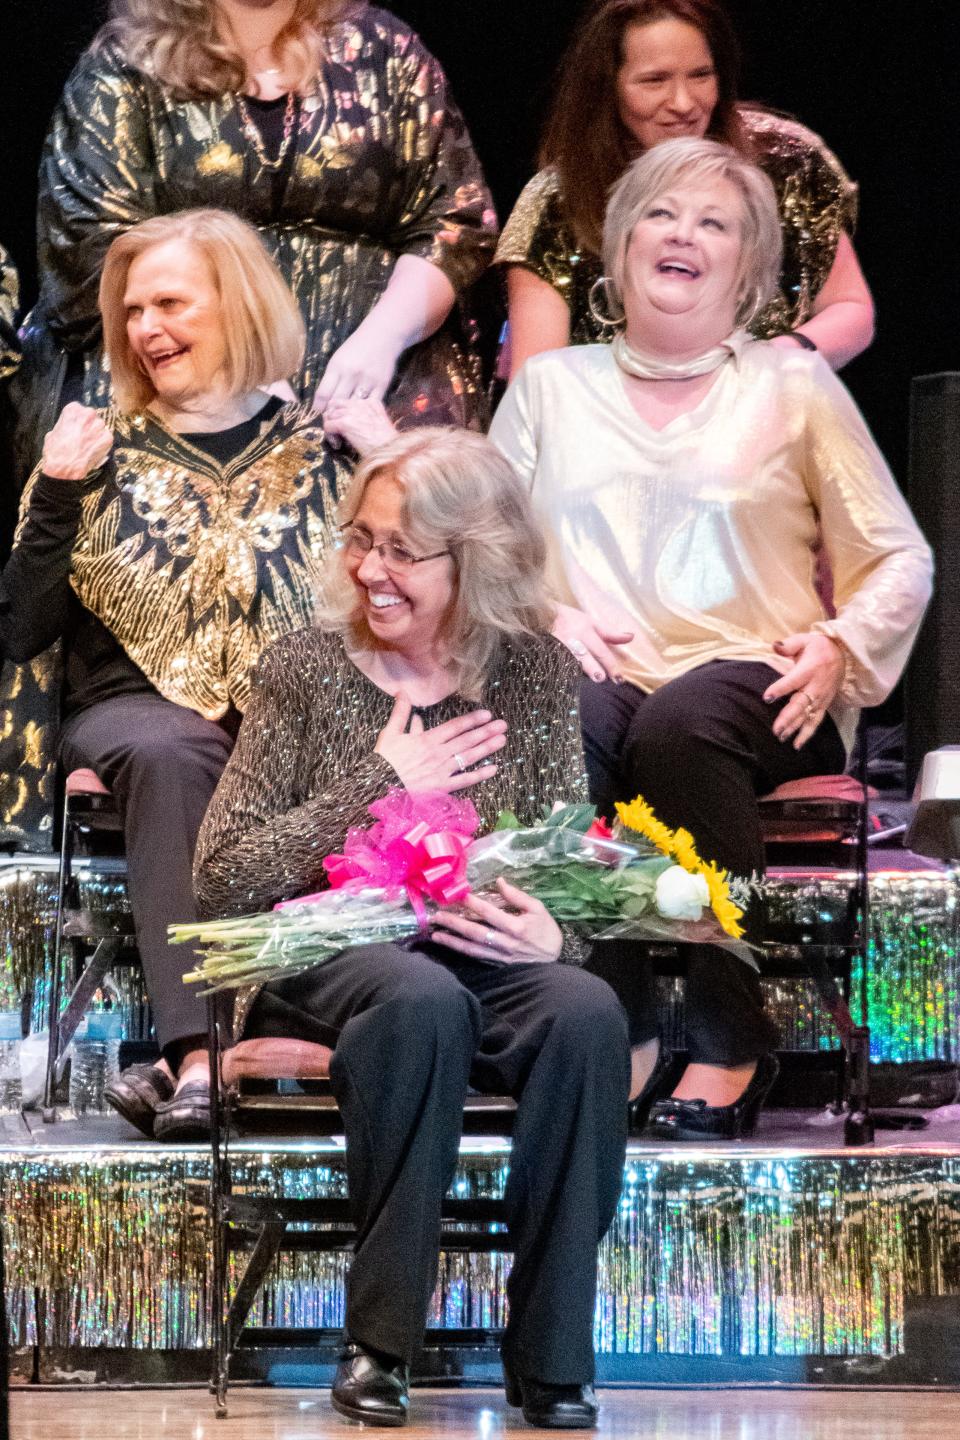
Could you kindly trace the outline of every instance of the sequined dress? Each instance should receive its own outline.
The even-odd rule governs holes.
[[[325,561],[334,544],[333,507],[352,470],[347,459],[324,444],[323,432],[307,408],[293,405],[277,409],[253,441],[225,465],[147,415],[105,414],[117,437],[107,465],[83,486],[70,565],[70,586],[83,612],[107,630],[149,685],[169,700],[213,720],[246,707],[250,672],[263,649],[273,640],[309,622],[322,589]],[[57,649],[6,672],[2,710],[2,739],[13,763],[3,782],[2,834],[25,848],[35,848],[48,828],[59,712],[57,701],[63,660]],[[24,496],[18,534],[22,535],[39,475],[33,477]]]
[[[814,132],[792,120],[743,107],[741,117],[753,157],[774,184],[785,246],[779,291],[751,328],[757,338],[768,338],[794,330],[811,316],[812,306],[833,265],[841,232],[853,232],[857,211],[857,189],[834,154]],[[556,173],[547,167],[532,178],[521,193],[497,246],[496,263],[521,265],[552,286],[565,299],[571,314],[571,344],[585,344],[611,340],[617,327],[604,323],[589,307],[590,288],[603,272],[599,258],[578,245],[564,218]]]
[[[350,826],[372,823],[366,807],[400,781],[388,762],[373,750],[395,702],[352,664],[340,635],[310,628],[285,636],[261,657],[237,743],[202,826],[196,849],[194,880],[201,915],[226,916],[262,911],[284,898],[317,890],[327,883],[321,859],[340,849]],[[578,700],[581,671],[571,654],[550,636],[503,641],[479,702],[455,695],[419,711],[428,729],[483,706],[508,723],[506,748],[497,754],[497,774],[464,792],[475,805],[485,829],[507,808],[528,824],[557,801],[579,803],[587,799]],[[567,945],[581,958],[573,935]]]
[[[232,210],[258,228],[300,304],[307,328],[307,356],[294,384],[302,400],[311,397],[332,353],[365,317],[384,289],[399,255],[415,255],[438,266],[461,297],[489,263],[494,248],[495,214],[477,157],[440,65],[405,24],[381,9],[364,7],[330,26],[326,60],[314,93],[298,100],[293,142],[280,184],[275,170],[264,167],[243,132],[243,121],[234,94],[186,100],[128,64],[112,44],[81,57],[55,112],[41,164],[39,214],[41,296],[27,326],[25,368],[20,387],[21,442],[32,458],[55,416],[68,354],[84,356],[83,396],[88,405],[106,404],[109,384],[100,353],[97,289],[103,257],[114,237],[146,218],[201,205]],[[484,406],[464,300],[436,335],[404,352],[388,402],[396,417],[415,416],[424,421],[479,425]]]
[[[0,244],[0,380],[8,378],[16,369],[19,363],[19,343],[16,332],[16,319],[19,300],[19,284],[16,270],[6,249]]]

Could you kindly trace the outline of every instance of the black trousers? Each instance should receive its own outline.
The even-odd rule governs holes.
[[[761,697],[778,673],[764,663],[715,661],[693,670],[648,694],[629,684],[583,682],[581,712],[591,798],[603,815],[612,815],[615,801],[628,801],[640,793],[671,829],[681,825],[693,833],[699,853],[739,876],[762,874],[764,862],[757,797],[792,779],[843,770],[845,752],[835,724],[828,716],[800,752],[775,738],[771,724],[785,701],[768,706]],[[776,1044],[776,1030],[764,1013],[757,974],[730,952],[712,946],[686,946],[686,1020],[690,1058],[695,1062],[723,1065],[745,1064]],[[638,961],[636,944],[625,941],[600,941],[588,967],[607,979],[629,1011],[631,1044],[640,1044],[656,1036],[655,992],[649,966]],[[744,923],[749,940],[762,941],[763,911],[756,905]]]
[[[206,1008],[197,986],[184,986],[183,976],[194,967],[198,953],[192,946],[168,944],[167,925],[197,918],[192,881],[192,863],[199,826],[232,748],[232,736],[221,726],[154,693],[140,693],[109,698],[66,719],[60,742],[61,761],[66,768],[90,767],[113,792],[123,822],[128,874],[128,888],[145,978],[160,1047],[177,1064],[177,1042],[206,1032]]]
[[[346,1329],[356,1341],[408,1360],[419,1350],[436,1276],[441,1201],[454,1176],[467,1086],[516,1097],[518,1104],[505,1200],[514,1257],[508,1288],[510,1316],[502,1351],[517,1373],[546,1383],[586,1383],[592,1379],[597,1245],[613,1218],[622,1185],[629,1056],[625,1013],[608,986],[579,968],[555,964],[484,965],[427,942],[412,948],[375,944],[343,952],[318,969],[268,985],[255,1002],[245,1033],[311,1039],[335,1047],[329,1078],[344,1120],[349,1192],[358,1234],[348,1282]]]

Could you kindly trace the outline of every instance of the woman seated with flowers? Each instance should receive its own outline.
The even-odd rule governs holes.
[[[505,395],[490,433],[527,484],[548,532],[557,589],[607,631],[631,635],[614,656],[587,625],[567,640],[603,684],[585,684],[581,703],[592,798],[604,814],[641,793],[667,826],[687,825],[705,854],[744,880],[763,871],[758,797],[787,781],[843,769],[861,706],[882,702],[901,674],[930,591],[930,553],[851,397],[820,355],[751,339],[747,328],[775,292],[782,238],[770,179],[731,148],[709,140],[677,139],[659,144],[634,163],[613,190],[606,214],[603,249],[607,303],[622,320],[614,342],[561,349],[531,357]],[[690,1063],[673,1094],[653,1110],[652,1133],[663,1138],[733,1137],[748,1132],[776,1072],[774,1028],[763,1011],[756,971],[726,950],[695,947],[688,955],[686,999]],[[650,1006],[636,992],[645,974],[628,951],[606,947],[602,967],[634,1016],[634,1086],[654,1072],[659,1051]],[[814,587],[814,554],[819,532],[833,573],[836,614],[827,614]],[[749,939],[760,940],[761,905],[754,904]]]
[[[533,1423],[558,1428],[593,1426],[597,1414],[592,1392],[596,1246],[613,1217],[621,1185],[629,1063],[626,1016],[609,986],[577,965],[561,964],[564,936],[542,904],[502,881],[498,904],[470,896],[464,910],[440,909],[426,939],[351,948],[313,969],[240,995],[234,1022],[238,1036],[293,1036],[333,1047],[329,1078],[344,1120],[350,1196],[359,1235],[349,1278],[344,1348],[331,1395],[335,1409],[352,1420],[401,1425],[407,1417],[408,1364],[420,1344],[436,1273],[440,1203],[454,1173],[467,1086],[516,1096],[518,1107],[506,1201],[515,1256],[509,1282],[510,1318],[503,1345],[508,1397]],[[583,801],[587,792],[578,711],[579,667],[566,648],[547,634],[551,617],[544,584],[545,545],[522,486],[493,445],[475,434],[423,428],[395,438],[362,461],[345,501],[340,592],[320,625],[286,636],[262,656],[235,749],[201,829],[194,871],[199,908],[210,917],[257,911],[319,888],[326,880],[325,860],[391,787],[450,795],[466,791],[488,829],[505,809],[529,824],[558,801]]]

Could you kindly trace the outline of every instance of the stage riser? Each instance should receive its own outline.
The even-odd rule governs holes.
[[[960,883],[956,873],[906,872],[873,876],[871,883],[871,948],[868,991],[874,1061],[957,1060],[960,1027]],[[33,985],[33,1030],[45,1028],[52,949],[55,873],[27,864],[0,870],[0,1009],[16,1008],[27,986]],[[763,981],[769,1009],[780,1028],[782,1048],[789,1050],[822,1050],[836,1045],[836,1033],[810,981],[772,978]],[[817,928],[844,912],[849,898],[849,881],[841,878],[785,879],[769,883],[771,922]],[[122,876],[96,872],[81,880],[81,901],[85,907],[121,911],[127,908]],[[147,1012],[139,972],[121,968],[115,978],[129,1036],[140,1036]],[[679,1049],[683,1043],[683,979],[660,978],[662,1028],[666,1041]]]
[[[601,1251],[596,1350],[622,1379],[652,1363],[786,1361],[817,1357],[886,1361],[905,1355],[908,1317],[960,1295],[960,1153],[810,1154],[759,1152],[682,1154],[639,1151],[629,1157],[618,1218]],[[195,1351],[210,1345],[209,1294],[208,1157],[201,1151],[169,1152],[146,1146],[140,1151],[6,1156],[1,1170],[11,1341],[14,1347]],[[342,1322],[345,1255],[283,1257],[251,1319],[256,1324],[339,1326]],[[444,1257],[431,1323],[451,1327],[499,1327],[505,1318],[504,1286],[508,1256]],[[281,1186],[289,1196],[344,1195],[343,1155],[299,1150],[243,1154],[235,1162],[237,1183],[259,1190]],[[460,1195],[487,1196],[502,1194],[507,1152],[463,1155],[456,1184]],[[945,1363],[947,1336],[929,1354],[929,1384]]]

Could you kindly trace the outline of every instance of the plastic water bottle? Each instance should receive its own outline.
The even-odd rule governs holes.
[[[69,1104],[75,1115],[82,1115],[88,1112],[104,1113],[108,1108],[104,1099],[104,1089],[107,1083],[119,1073],[119,1051],[122,1034],[122,1016],[116,1011],[89,1012],[78,1027],[71,1045],[71,1068],[69,1088]]]
[[[0,1110],[20,1110],[22,1093],[20,1062],[21,1032],[21,1017],[19,1011],[0,1013]]]

